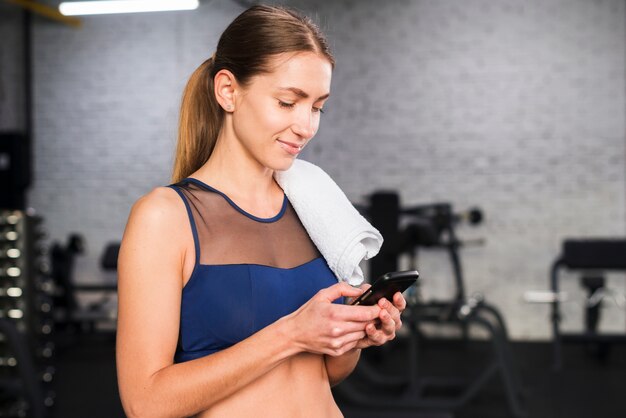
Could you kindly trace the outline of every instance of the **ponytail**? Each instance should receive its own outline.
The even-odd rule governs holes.
[[[212,77],[214,58],[212,57],[201,64],[191,76],[185,88],[182,99],[179,122],[178,140],[172,176],[172,182],[177,182],[187,177],[201,167],[209,158],[214,148],[223,120],[223,111],[215,99],[214,90],[214,82]]]
[[[246,86],[254,75],[271,72],[270,58],[282,53],[310,51],[326,58],[334,68],[335,62],[325,38],[319,29],[310,19],[284,7],[276,6],[255,5],[243,12],[229,25],[221,36],[214,55],[202,64],[191,76],[184,91],[181,107],[177,147],[172,178],[175,183],[187,177],[201,167],[209,158],[214,148],[224,120],[224,111],[217,102],[214,91],[214,76],[223,69],[230,71],[241,86]]]

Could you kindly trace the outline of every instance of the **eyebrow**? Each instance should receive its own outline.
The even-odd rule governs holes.
[[[285,90],[293,92],[295,94],[300,97],[305,99],[310,97],[307,93],[300,89],[295,87],[283,87],[285,88],[280,88],[280,90]],[[330,94],[328,93],[320,97],[316,100],[322,100],[328,98]]]

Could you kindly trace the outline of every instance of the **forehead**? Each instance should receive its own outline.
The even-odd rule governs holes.
[[[324,57],[311,52],[303,52],[294,54],[282,54],[270,59],[269,65],[272,70],[270,72],[258,75],[252,78],[250,87],[255,87],[274,90],[282,88],[294,87],[302,90],[311,96],[316,98],[329,93],[330,89],[332,73],[332,67],[329,61]]]

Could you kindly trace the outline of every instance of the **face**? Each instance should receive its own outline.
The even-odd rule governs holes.
[[[289,168],[300,151],[313,138],[319,127],[322,110],[330,91],[332,68],[327,59],[314,53],[307,52],[293,55],[275,57],[272,63],[274,70],[269,73],[259,75],[252,78],[249,84],[235,95],[235,109],[232,113],[232,124],[234,135],[249,155],[264,167],[274,170],[285,170]]]

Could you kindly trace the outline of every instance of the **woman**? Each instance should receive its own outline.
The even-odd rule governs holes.
[[[289,168],[300,151],[316,133],[324,104],[329,97],[333,59],[323,36],[311,21],[281,7],[254,6],[237,17],[221,36],[216,53],[195,71],[186,88],[182,104],[178,147],[173,178],[176,184],[155,189],[134,204],[124,235],[119,260],[119,310],[117,348],[118,377],[122,402],[128,417],[252,417],[342,417],[329,389],[353,371],[362,349],[394,339],[406,301],[397,292],[392,303],[383,299],[375,306],[348,306],[340,303],[344,297],[357,297],[363,290],[338,282],[313,244],[272,174]]]

